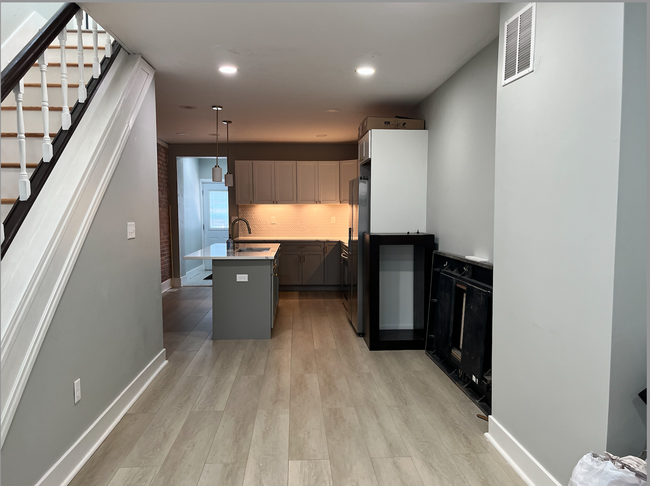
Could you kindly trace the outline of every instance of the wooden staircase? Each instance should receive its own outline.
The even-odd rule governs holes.
[[[62,72],[67,71],[67,105],[70,111],[79,98],[80,81],[86,84],[93,78],[93,61],[94,51],[92,30],[82,30],[83,48],[84,56],[82,77],[79,69],[77,41],[78,37],[78,29],[67,29],[66,56],[65,70],[61,70],[61,48],[59,39],[55,40],[45,51],[47,86],[49,134],[49,141],[44,137],[43,94],[41,82],[41,65],[35,62],[23,79],[24,91],[22,105],[24,127],[27,174],[31,175],[43,158],[43,143],[51,143],[62,126],[62,116],[66,99],[62,91]],[[1,103],[0,114],[0,125],[2,129],[0,140],[0,221],[4,221],[7,215],[19,196],[19,185],[20,163],[16,96],[11,94]],[[98,56],[100,63],[106,53],[107,33],[103,30],[98,30]]]

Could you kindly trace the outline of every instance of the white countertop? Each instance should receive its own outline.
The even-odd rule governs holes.
[[[336,241],[347,242],[347,237],[343,238],[339,237],[282,237],[244,236],[246,237],[241,237],[235,238],[236,242],[263,241],[275,242],[290,241]]]
[[[260,251],[249,251],[241,252],[235,251],[234,255],[227,255],[225,243],[217,243],[197,251],[185,256],[184,259],[203,260],[255,260],[266,259],[270,260],[274,259],[279,249],[280,245],[275,243],[263,243],[235,244],[235,250],[243,248],[268,248],[268,250]]]

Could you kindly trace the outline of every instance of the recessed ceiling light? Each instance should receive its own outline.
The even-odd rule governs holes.
[[[356,72],[361,75],[366,76],[367,76],[371,75],[375,73],[375,69],[370,67],[361,67],[356,69]]]
[[[224,109],[223,108],[222,106],[213,105],[212,108],[212,109],[216,111],[220,111]]]
[[[337,113],[341,111],[338,109],[327,109],[326,112],[331,113]]]
[[[237,72],[237,68],[233,66],[223,66],[219,68],[219,71],[224,74],[233,74]]]
[[[186,134],[184,133],[176,133],[176,135],[182,136],[186,136]]]
[[[317,134],[316,137],[325,137],[328,135],[326,134]]]
[[[196,106],[184,105],[182,105],[178,106],[182,109],[192,110],[197,108]]]

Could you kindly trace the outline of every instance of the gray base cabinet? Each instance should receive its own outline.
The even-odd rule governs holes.
[[[324,242],[324,258],[323,262],[324,278],[324,285],[340,285],[341,281],[340,273],[341,269],[340,254],[340,242]]]
[[[302,252],[298,250],[292,251],[293,250],[281,247],[280,266],[280,285],[302,285]]]
[[[272,260],[214,260],[213,265],[213,340],[250,339],[270,339],[274,315],[275,299],[273,284]],[[247,275],[248,281],[244,282],[237,281],[237,275]]]
[[[302,266],[303,280],[303,285],[323,285],[324,281],[323,276],[324,272],[323,269],[323,253],[319,250],[314,251],[303,252],[303,262]]]
[[[335,286],[340,287],[342,283],[341,266],[341,247],[339,241],[296,241],[281,242],[279,261],[279,285],[286,286]],[[262,243],[269,242],[269,240],[260,239],[253,242]]]

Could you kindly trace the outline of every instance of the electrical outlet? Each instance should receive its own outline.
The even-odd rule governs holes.
[[[271,224],[276,224],[276,220],[275,216],[272,216],[271,219]]]
[[[81,399],[81,390],[80,379],[76,379],[78,380],[75,380],[73,385],[74,389],[74,404],[78,403]]]
[[[336,223],[336,219],[333,215],[331,218],[331,223],[334,224]]]
[[[236,281],[239,282],[248,282],[248,274],[236,274]]]
[[[127,225],[127,239],[134,239],[135,237],[135,222],[128,222]]]

